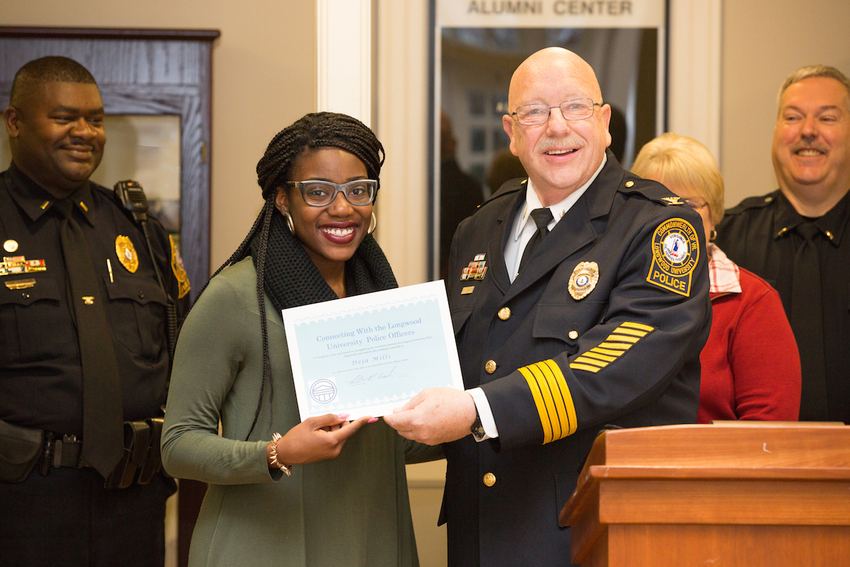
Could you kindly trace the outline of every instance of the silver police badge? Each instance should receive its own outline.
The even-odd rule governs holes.
[[[575,268],[570,276],[568,288],[571,296],[577,301],[582,299],[588,295],[595,287],[598,281],[599,273],[599,269],[596,262],[581,262]]]

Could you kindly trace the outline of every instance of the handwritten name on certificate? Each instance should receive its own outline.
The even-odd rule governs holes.
[[[464,389],[445,290],[442,280],[401,288],[286,309],[282,313],[292,368],[298,405],[301,419],[328,413],[349,413],[352,419],[367,415],[379,417],[404,404],[424,388],[442,386]]]

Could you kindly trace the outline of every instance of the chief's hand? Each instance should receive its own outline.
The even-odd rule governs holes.
[[[384,421],[399,432],[405,438],[431,445],[457,440],[469,434],[476,415],[476,410],[472,396],[464,391],[445,387],[424,389],[406,404],[383,417]]]
[[[350,422],[346,421],[347,415],[326,414],[321,416],[311,417],[289,430],[278,442],[278,460],[282,463],[288,465],[299,465],[337,457],[341,451],[346,441],[371,419],[367,416]],[[267,458],[270,459],[270,450]]]

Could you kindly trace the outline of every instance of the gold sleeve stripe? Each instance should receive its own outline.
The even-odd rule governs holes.
[[[598,372],[617,360],[620,356],[647,335],[655,329],[643,324],[631,322],[624,322],[617,327],[603,342],[587,351],[581,353],[570,362],[570,369],[581,370],[594,373]]]
[[[551,423],[551,427],[553,434],[553,440],[564,437],[562,429],[566,419],[565,410],[563,404],[563,398],[551,372],[547,367],[539,363],[531,367],[532,373],[537,380],[544,393],[544,399],[547,403],[547,416]]]
[[[587,371],[592,373],[596,373],[602,369],[594,366],[586,365],[579,363],[573,362],[569,365],[572,369],[581,370]]]
[[[519,369],[527,382],[537,409],[544,435],[544,444],[563,438],[574,433],[577,429],[577,424],[575,410],[571,395],[565,379],[559,367],[551,359],[543,362],[536,363]]]
[[[654,330],[653,327],[638,323],[632,322],[625,322],[621,324],[621,327],[625,327],[643,330],[648,333]]]
[[[548,419],[542,417],[546,410],[541,391],[538,383],[531,372],[527,367],[519,368],[520,373],[524,376],[527,382],[536,406],[538,413],[541,417],[541,424],[543,429],[544,439],[544,444],[552,441],[553,435],[551,425]]]
[[[600,368],[607,366],[607,362],[593,359],[588,357],[586,352],[584,355],[575,358],[573,362],[577,362],[596,366]]]
[[[630,345],[625,345],[625,347],[615,346],[613,348],[618,350],[613,350],[606,348],[601,348],[604,346],[610,346],[606,343],[602,343],[601,345],[592,349],[595,352],[615,356],[615,357],[620,355],[626,350],[632,346]]]
[[[554,381],[557,385],[557,389],[565,412],[564,433],[562,438],[574,434],[577,430],[578,422],[572,397],[567,383],[559,366],[552,360],[550,359],[543,362],[549,367]]]
[[[643,337],[633,337],[620,334],[613,334],[613,333],[607,337],[607,341],[625,342],[632,343],[636,343]]]
[[[638,337],[644,337],[647,333],[643,331],[619,327],[616,332],[624,335],[628,335]]]
[[[628,343],[619,343],[603,342],[596,348],[602,348],[611,349],[615,351],[619,354],[631,348],[632,344]]]
[[[612,362],[616,360],[616,356],[610,356],[599,352],[598,348],[595,348],[583,354],[582,356],[593,358],[599,360],[608,362]]]

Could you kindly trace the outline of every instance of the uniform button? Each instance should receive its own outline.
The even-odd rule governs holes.
[[[485,370],[488,374],[492,374],[496,371],[497,366],[496,362],[492,360],[488,360],[485,364]]]
[[[571,330],[568,334],[569,338],[573,340],[577,339],[579,335],[577,331],[575,330]]]
[[[633,187],[634,186],[634,182],[632,181],[627,181],[625,184],[626,187],[629,188]]]
[[[495,483],[496,482],[496,478],[494,474],[489,472],[483,476],[483,480],[484,484],[488,487],[492,487]]]
[[[144,299],[144,292],[140,291],[139,291],[138,295],[140,299]]]
[[[502,307],[498,312],[498,317],[503,321],[504,321],[508,320],[511,316],[511,311],[509,307]]]

